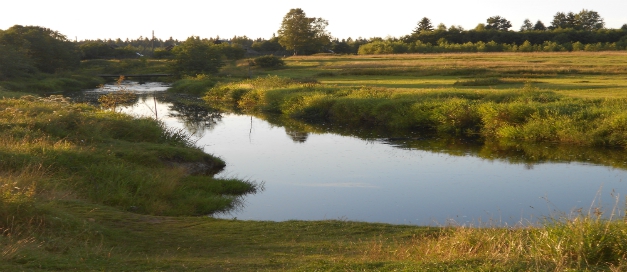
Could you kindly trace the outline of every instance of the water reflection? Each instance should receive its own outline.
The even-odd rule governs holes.
[[[627,190],[627,186],[621,181],[627,177],[627,172],[618,169],[573,161],[561,161],[558,153],[555,158],[543,156],[551,153],[551,147],[560,152],[565,147],[547,146],[521,146],[492,143],[482,144],[471,139],[432,137],[363,128],[351,136],[342,136],[348,128],[337,126],[303,124],[280,116],[266,116],[262,119],[253,118],[252,136],[250,116],[224,114],[221,123],[199,143],[206,145],[205,151],[220,155],[228,163],[225,176],[234,175],[266,182],[266,190],[263,194],[247,197],[247,206],[243,211],[222,217],[261,220],[288,220],[293,219],[312,220],[345,218],[349,220],[407,224],[444,224],[452,220],[458,223],[485,222],[514,225],[520,222],[532,221],[555,212],[568,212],[572,209],[587,207],[594,201],[598,191],[603,192],[597,197],[605,199],[608,209],[614,206],[613,200],[608,201],[607,193],[613,189],[619,193]],[[309,133],[306,141],[296,143],[286,135],[286,130]],[[531,153],[535,158],[525,157]]]
[[[536,164],[548,163],[579,162],[587,164],[605,165],[616,168],[627,169],[627,153],[624,149],[616,148],[605,148],[578,146],[548,143],[533,143],[498,141],[483,141],[479,138],[465,138],[453,137],[422,132],[375,127],[371,128],[363,127],[355,128],[341,125],[321,124],[311,124],[277,115],[258,114],[254,115],[264,120],[275,126],[284,127],[289,137],[295,130],[302,134],[318,134],[331,133],[351,137],[357,137],[366,141],[384,143],[401,149],[420,150],[443,153],[455,156],[475,156],[489,160],[501,160],[514,164],[523,164],[528,169],[533,169]]]
[[[139,98],[138,103],[127,110],[132,114],[152,115],[146,104],[157,101],[155,109],[164,123],[175,128],[184,128],[198,137],[198,143],[206,152],[219,156],[228,163],[221,177],[238,177],[264,182],[266,190],[262,193],[246,197],[240,210],[221,216],[227,218],[263,220],[315,220],[340,218],[359,221],[430,225],[450,222],[465,223],[489,222],[512,225],[522,222],[533,222],[543,216],[587,207],[599,201],[609,210],[615,204],[610,192],[621,197],[627,191],[625,151],[616,149],[600,149],[559,145],[503,142],[441,136],[415,131],[396,131],[379,128],[353,128],[340,125],[322,124],[310,124],[275,115],[259,115],[253,116],[219,112],[202,104],[195,98],[173,98],[163,94],[154,100],[149,96]]]
[[[208,106],[201,101],[194,98],[188,98],[184,99],[180,96],[176,99],[167,99],[163,96],[162,102],[169,101],[168,116],[180,120],[184,125],[186,130],[193,135],[201,138],[207,131],[211,131],[213,127],[221,121],[222,117],[222,113],[216,109]]]
[[[308,137],[309,133],[305,131],[294,130],[287,127],[285,127],[285,132],[294,142],[299,143],[305,143]]]

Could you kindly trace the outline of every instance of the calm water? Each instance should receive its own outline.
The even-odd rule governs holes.
[[[203,118],[208,112],[184,110],[172,103],[157,99],[158,117],[171,127],[185,128],[198,138],[198,143],[206,152],[220,157],[227,162],[227,168],[218,176],[242,178],[265,183],[265,190],[255,195],[246,196],[245,205],[241,210],[216,216],[246,220],[310,220],[335,219],[402,224],[439,225],[451,223],[468,224],[490,223],[514,225],[520,222],[534,222],[538,219],[558,212],[568,213],[577,208],[588,209],[592,204],[601,202],[604,207],[611,208],[615,205],[614,195],[623,200],[627,187],[627,171],[598,164],[585,163],[585,158],[570,162],[562,159],[543,159],[544,163],[537,162],[518,153],[504,154],[500,151],[485,155],[487,148],[470,144],[451,144],[434,147],[443,141],[409,137],[397,139],[370,137],[343,136],[318,127],[316,133],[307,133],[291,124],[286,127],[246,115],[222,114],[220,118]],[[146,96],[124,111],[134,114],[154,116],[154,98]],[[603,160],[603,151],[593,154],[598,162]],[[569,156],[575,158],[580,154],[575,151]],[[612,157],[622,158],[621,154]]]

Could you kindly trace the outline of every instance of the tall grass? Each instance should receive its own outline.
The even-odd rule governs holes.
[[[208,101],[231,105],[246,110],[278,113],[312,122],[332,122],[354,126],[381,126],[471,136],[478,135],[486,139],[494,139],[533,142],[557,142],[588,146],[627,147],[627,103],[621,99],[584,99],[567,97],[548,90],[541,90],[529,83],[517,90],[482,91],[447,89],[412,91],[400,91],[382,88],[356,87],[340,87],[311,83],[304,83],[277,77],[267,77],[219,85],[210,90],[204,98]]]
[[[202,95],[217,84],[217,78],[206,75],[201,74],[194,77],[186,77],[173,83],[172,87],[168,90],[169,92],[190,94],[197,95]]]
[[[519,270],[524,271],[595,271],[599,270],[624,271],[627,267],[627,246],[624,242],[627,237],[627,223],[621,218],[604,217],[598,212],[602,208],[596,207],[585,213],[577,211],[569,215],[555,215],[546,219],[541,225],[535,226],[494,227],[488,226],[446,226],[430,233],[412,236],[408,239],[388,241],[381,239],[371,241],[363,252],[363,261],[415,261],[423,263],[431,263],[448,264],[449,268],[456,267],[476,267],[497,271]]]
[[[212,175],[224,167],[224,161],[207,154],[195,146],[191,138],[180,131],[169,130],[154,119],[137,119],[114,112],[105,112],[84,104],[72,104],[60,95],[44,99],[27,96],[19,99],[0,99],[0,197],[2,218],[29,218],[21,214],[37,203],[68,197],[142,213],[172,215],[202,215],[224,210],[236,205],[236,196],[256,191],[257,187],[254,183],[246,181],[213,179]],[[202,183],[222,184],[228,189],[212,187],[201,186]],[[9,222],[3,221],[0,226],[6,230]],[[198,195],[190,201],[189,194]]]

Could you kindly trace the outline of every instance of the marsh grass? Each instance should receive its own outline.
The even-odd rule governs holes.
[[[506,82],[500,79],[496,78],[482,78],[478,79],[457,81],[452,85],[467,86],[490,86],[502,84],[506,83]]]
[[[605,207],[593,204],[586,212],[579,208],[570,213],[555,212],[536,224],[509,226],[475,225],[448,225],[435,229],[431,232],[413,235],[405,239],[393,238],[382,236],[368,242],[363,251],[362,261],[397,262],[417,262],[423,264],[438,264],[438,267],[456,270],[463,268],[463,270],[487,269],[493,271],[509,271],[513,270],[536,271],[595,271],[600,270],[623,271],[627,266],[627,247],[624,242],[627,237],[627,224],[624,217],[624,211],[618,210],[619,196],[614,194],[616,202],[609,215],[604,215]]]
[[[218,81],[217,78],[207,75],[200,74],[193,77],[186,77],[173,83],[171,87],[167,90],[170,92],[177,93],[182,93],[196,95],[201,95],[203,94],[216,85]]]
[[[19,78],[0,82],[0,86],[7,90],[15,92],[20,92],[34,94],[57,94],[65,92],[78,91],[85,89],[91,88],[105,81],[93,75],[87,75],[64,73],[53,75],[41,73],[43,74],[37,74],[27,77]]]
[[[224,103],[250,111],[262,111],[278,113],[316,123],[327,122],[339,122],[353,127],[366,126],[380,126],[398,129],[413,129],[468,136],[479,135],[486,139],[564,143],[587,146],[627,147],[627,107],[623,99],[583,99],[563,96],[553,91],[540,89],[529,83],[519,89],[500,91],[461,90],[453,89],[444,90],[400,91],[383,88],[361,87],[341,87],[316,83],[304,83],[278,77],[267,77],[216,86],[204,96],[207,101]]]
[[[124,76],[120,76],[116,82],[116,89],[109,93],[101,95],[98,99],[100,106],[106,109],[109,109],[115,112],[117,107],[120,105],[128,104],[137,99],[137,95],[123,85],[125,78]],[[99,88],[103,89],[105,85],[100,85]]]
[[[267,270],[352,270],[379,271],[383,270],[438,271],[622,271],[627,267],[624,242],[627,227],[623,218],[610,218],[592,213],[576,211],[568,216],[554,215],[538,225],[499,226],[485,225],[447,225],[439,227],[425,227],[354,222],[342,220],[273,222],[262,221],[219,220],[207,218],[153,216],[133,214],[108,207],[67,201],[54,203],[55,210],[64,210],[64,215],[56,214],[48,219],[58,232],[35,236],[1,236],[3,253],[0,269],[20,269],[36,268],[46,270],[64,269],[149,270],[159,269],[178,270],[228,269],[234,271]]]
[[[514,226],[479,225],[475,226],[449,225],[429,227],[352,222],[344,220],[268,222],[262,221],[219,220],[205,217],[187,217],[239,205],[238,195],[261,189],[259,184],[238,180],[214,179],[203,170],[221,168],[225,163],[192,147],[193,140],[177,131],[167,131],[153,119],[135,119],[113,112],[102,112],[86,105],[67,103],[62,97],[42,98],[0,99],[0,219],[0,271],[51,270],[171,271],[182,270],[250,271],[277,270],[308,271],[320,270],[339,271],[627,271],[626,250],[627,223],[622,215],[604,216],[601,206],[568,214],[552,214],[539,224]],[[316,131],[316,123],[340,124],[345,128],[375,127],[383,131],[406,128],[418,133],[430,132],[481,137],[487,142],[483,149],[495,149],[496,155],[485,150],[476,151],[492,158],[506,152],[526,152],[541,159],[560,159],[574,155],[557,147],[535,149],[525,147],[539,141],[550,143],[561,142],[585,146],[625,147],[626,115],[621,94],[606,87],[617,82],[623,67],[604,67],[609,60],[621,61],[625,54],[600,53],[596,55],[574,53],[566,54],[502,54],[448,54],[425,56],[330,57],[326,56],[287,58],[287,68],[272,72],[293,78],[271,76],[238,82],[218,83],[204,98],[225,108],[234,108],[259,114],[271,112],[291,121],[290,128],[296,131]],[[369,61],[411,62],[404,66],[428,64],[460,74],[443,79],[449,87],[397,89],[361,84],[371,76],[342,76],[339,66]],[[590,74],[606,76],[609,80],[598,85],[606,91],[605,96],[583,99],[579,89],[569,93],[534,83],[505,90],[475,89],[471,86],[450,87],[457,80],[494,77],[504,80],[542,77],[542,81],[567,86],[576,81],[602,82],[600,78]],[[386,84],[399,80],[399,73],[379,78]],[[605,157],[582,147],[580,156]],[[454,143],[439,139],[431,148],[441,148]],[[394,70],[394,64],[383,64],[373,69]],[[328,83],[347,79],[355,81],[343,86]],[[621,161],[622,152],[604,152],[617,158]],[[337,76],[314,75],[326,71]],[[370,69],[368,64],[354,69]],[[530,66],[520,68],[520,61]]]
[[[310,77],[318,79],[321,83],[347,87],[382,87],[404,91],[421,91],[432,89],[451,88],[493,91],[498,90],[509,90],[519,88],[527,81],[534,82],[538,87],[573,97],[589,98],[610,97],[627,97],[622,90],[627,87],[623,76],[627,70],[627,52],[571,52],[569,53],[471,53],[449,54],[413,54],[370,56],[302,56],[285,58],[286,64],[285,69],[273,71],[258,71],[257,75],[275,75],[291,78],[301,78]],[[461,82],[486,78],[497,78],[503,80],[505,84],[482,86],[474,86],[452,85],[457,81]],[[590,81],[582,85],[581,81]]]
[[[4,236],[9,237],[50,229],[55,223],[50,218],[59,217],[59,211],[46,209],[47,204],[59,200],[77,200],[111,206],[135,212],[170,215],[204,215],[226,210],[235,205],[237,196],[257,191],[257,185],[250,181],[213,179],[212,175],[224,167],[224,162],[203,152],[195,146],[191,137],[180,131],[165,129],[162,123],[152,119],[137,119],[111,111],[104,112],[83,104],[74,104],[61,96],[42,98],[27,96],[18,99],[0,99],[0,210],[0,229]],[[21,240],[16,237],[10,244],[17,247]]]

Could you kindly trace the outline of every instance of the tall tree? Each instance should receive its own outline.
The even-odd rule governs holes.
[[[26,51],[16,47],[10,45],[6,45],[0,44],[0,80],[19,77],[25,76],[34,73],[38,70],[34,67],[32,59],[28,58]],[[1,29],[0,34],[1,36]]]
[[[324,49],[330,42],[330,34],[325,30],[329,22],[321,18],[311,18],[306,16],[305,12],[301,8],[291,9],[284,17],[280,28],[278,32],[279,43],[287,49],[293,51],[295,56],[299,53],[309,53],[318,52]]]
[[[476,31],[484,31],[486,29],[486,25],[482,23],[480,23],[473,29]]]
[[[554,16],[550,26],[549,29],[554,30],[552,29],[562,28],[566,28],[567,26],[566,14],[562,12],[557,12]]]
[[[417,27],[414,30],[413,34],[419,34],[423,32],[426,32],[433,31],[433,26],[430,19],[426,17],[423,17],[418,23]]]
[[[567,26],[566,28],[576,28],[577,26],[577,16],[576,14],[572,12],[568,12],[566,15],[566,20],[565,22]]]
[[[0,36],[0,45],[4,45],[16,49],[24,53],[26,57],[32,60],[32,64],[40,71],[48,73],[53,73],[62,70],[72,69],[78,67],[80,63],[80,55],[77,48],[74,43],[68,40],[66,36],[56,31],[50,29],[37,26],[26,26],[16,25],[2,32]]]
[[[508,31],[508,29],[512,27],[511,22],[504,18],[500,16],[492,16],[487,19],[485,29],[492,29],[502,31]]]
[[[592,31],[597,30],[603,29],[605,24],[603,18],[595,11],[589,10],[585,10],[580,11],[576,16],[576,22],[579,29]]]
[[[547,29],[543,22],[539,20],[538,20],[534,26],[533,25],[533,30],[542,31],[546,31]]]
[[[576,14],[570,11],[568,14],[561,12],[556,13],[549,29],[558,29],[556,28],[569,29],[586,30],[590,31],[603,29],[605,24],[603,18],[595,11],[585,9]]]
[[[183,75],[214,74],[218,73],[220,68],[224,65],[222,58],[222,52],[215,46],[207,40],[202,40],[198,37],[191,36],[186,41],[175,47],[170,51],[174,54],[174,58],[171,67],[174,72],[180,76]]]
[[[533,30],[533,26],[530,20],[529,19],[525,19],[522,26],[521,25],[520,32],[527,31]]]
[[[460,25],[454,26],[456,25],[451,25],[448,29],[448,33],[457,34],[459,34],[464,31],[463,27]]]

